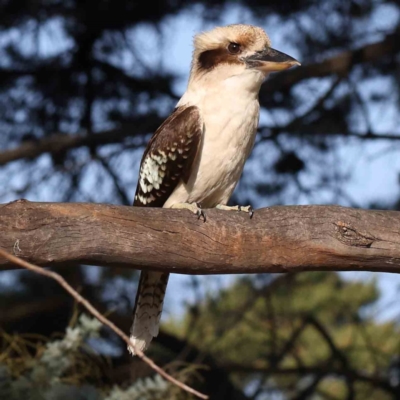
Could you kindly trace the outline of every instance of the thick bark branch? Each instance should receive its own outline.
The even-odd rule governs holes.
[[[207,210],[207,222],[198,219],[188,211],[78,203],[35,203],[22,200],[0,206],[0,247],[20,257],[40,265],[52,265],[64,262],[158,270],[188,274],[273,273],[312,270],[326,270],[400,272],[400,212],[354,209],[335,206],[281,206],[257,210],[251,221],[245,213],[214,210]],[[8,269],[13,266],[0,258],[0,269]]]

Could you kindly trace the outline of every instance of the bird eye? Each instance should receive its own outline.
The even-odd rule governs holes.
[[[238,54],[240,51],[240,45],[236,43],[231,42],[228,46],[228,51],[232,54]]]

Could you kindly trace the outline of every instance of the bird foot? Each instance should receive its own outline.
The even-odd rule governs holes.
[[[249,214],[250,219],[253,217],[254,213],[252,206],[242,206],[238,205],[234,206],[228,206],[220,204],[219,203],[216,207],[216,208],[221,210],[245,212]]]
[[[185,209],[189,210],[198,216],[198,219],[203,218],[203,221],[206,222],[206,215],[202,209],[201,210],[201,205],[198,203],[175,203],[177,204],[173,204],[170,208],[175,209]]]

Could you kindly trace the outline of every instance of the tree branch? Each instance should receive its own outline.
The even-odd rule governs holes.
[[[355,50],[347,50],[321,62],[309,64],[295,69],[282,72],[270,78],[262,87],[260,94],[261,103],[271,96],[271,92],[284,91],[303,80],[318,77],[324,77],[335,74],[342,76],[347,75],[355,64],[378,62],[388,56],[393,57],[400,47],[399,34],[396,32],[387,36],[381,41],[367,45]],[[159,117],[154,116],[119,129],[112,130],[89,136],[68,135],[64,134],[55,134],[37,141],[24,143],[14,149],[4,151],[0,153],[0,166],[19,159],[29,158],[33,159],[47,152],[55,153],[65,151],[84,146],[95,146],[112,143],[118,143],[125,138],[139,135],[148,132],[153,132],[162,121]],[[358,136],[363,139],[398,139],[398,135],[377,135],[370,134]],[[28,74],[29,72],[17,72],[13,70],[10,74]]]
[[[380,62],[389,56],[394,61],[394,56],[400,49],[399,38],[400,32],[396,32],[389,34],[381,41],[366,45],[357,49],[343,51],[337,55],[323,61],[307,65],[280,73],[265,82],[260,93],[260,100],[271,96],[271,92],[286,90],[305,79],[323,77],[329,76],[335,74],[341,76],[346,76],[351,70],[354,65],[365,63],[373,63]]]
[[[154,116],[149,118],[140,118],[135,125],[127,124],[123,128],[110,130],[91,135],[71,135],[58,133],[36,141],[28,141],[21,144],[16,148],[0,152],[0,166],[16,160],[25,159],[33,159],[45,153],[50,153],[54,154],[85,146],[94,146],[117,143],[121,143],[127,137],[141,136],[146,133],[154,131],[163,120],[158,117]]]
[[[334,132],[324,131],[320,129],[316,129],[305,125],[297,128],[295,130],[291,127],[284,126],[278,127],[271,127],[263,126],[259,128],[263,139],[268,140],[273,139],[282,133],[289,133],[291,137],[292,135],[301,136],[314,136],[318,135],[323,136],[329,136],[347,138],[354,138],[362,140],[390,140],[395,141],[400,140],[400,134],[390,133],[375,133],[369,132],[363,133],[359,133],[347,131],[339,132],[341,131]]]
[[[188,274],[275,273],[312,270],[400,272],[400,212],[356,209],[333,206],[280,206],[258,210],[250,221],[247,214],[229,211],[207,210],[207,222],[198,219],[186,210],[174,210],[81,203],[37,203],[20,200],[0,206],[0,247],[24,259],[39,265],[53,265],[67,262],[74,263],[156,270]],[[9,269],[12,265],[0,259],[0,269]]]
[[[133,346],[128,336],[112,322],[104,316],[86,299],[68,284],[62,276],[55,272],[44,269],[23,260],[1,249],[0,250],[0,256],[10,262],[20,266],[21,267],[52,279],[54,280],[63,288],[76,300],[78,304],[82,304],[84,308],[104,325],[111,329],[116,334],[126,343],[128,347]],[[169,382],[190,393],[201,399],[207,399],[209,397],[195,390],[171,376],[157,365],[138,348],[134,347],[136,355],[156,372]]]
[[[397,394],[397,388],[391,385],[389,381],[383,377],[371,375],[356,370],[339,368],[328,363],[315,366],[306,366],[290,367],[274,368],[259,366],[247,365],[231,363],[223,363],[219,366],[228,372],[233,372],[253,374],[259,374],[261,373],[267,376],[276,376],[300,375],[304,376],[322,373],[326,376],[335,375],[355,381],[365,382],[373,386],[378,387],[388,392]]]

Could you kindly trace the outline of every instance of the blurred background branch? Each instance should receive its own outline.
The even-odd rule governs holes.
[[[0,256],[4,259],[21,267],[42,276],[52,279],[68,293],[77,303],[82,305],[86,310],[89,313],[105,326],[107,327],[123,341],[126,346],[131,346],[131,342],[128,336],[110,320],[103,315],[85,298],[81,295],[59,274],[53,271],[50,271],[23,260],[1,249],[0,250]],[[137,357],[143,361],[152,369],[169,382],[183,390],[199,398],[208,399],[208,396],[198,392],[167,373],[144,354],[142,350],[134,348]]]

